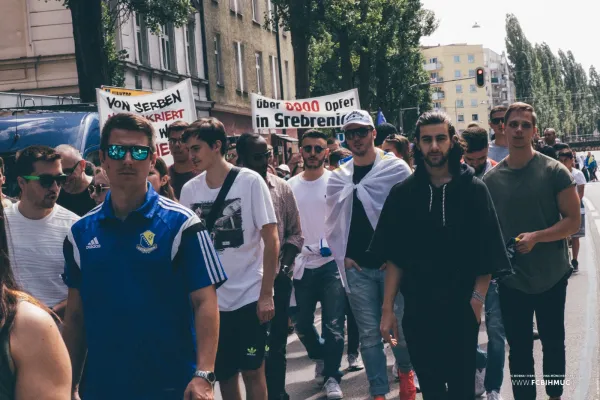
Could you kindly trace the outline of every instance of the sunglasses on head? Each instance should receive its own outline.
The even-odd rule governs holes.
[[[123,160],[128,152],[131,154],[132,159],[138,161],[142,161],[147,159],[150,153],[150,146],[141,146],[135,145],[131,146],[121,145],[113,145],[108,145],[108,152],[107,150],[108,157],[114,160]]]
[[[345,130],[344,133],[346,138],[351,140],[358,136],[359,138],[363,138],[367,137],[371,130],[372,129],[368,128],[364,127],[365,128],[360,128],[348,130]]]
[[[493,118],[491,119],[491,123],[495,125],[500,125],[498,124],[504,123],[504,117],[499,117],[497,118]]]
[[[318,154],[322,153],[322,152],[326,149],[322,147],[317,145],[315,146],[307,145],[302,147],[303,151],[310,154],[313,150],[314,148],[315,153]]]
[[[22,176],[22,178],[28,181],[38,181],[43,188],[50,188],[55,181],[58,187],[62,186],[65,183],[68,176],[64,174],[56,175],[42,174],[44,175],[34,176],[29,175],[27,176]]]
[[[101,194],[102,192],[110,189],[110,186],[102,184],[96,184],[94,185],[90,185],[88,188],[89,193],[92,195],[95,193],[97,194]]]

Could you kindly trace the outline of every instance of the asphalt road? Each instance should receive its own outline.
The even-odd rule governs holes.
[[[586,212],[586,237],[581,241],[580,262],[580,272],[569,279],[565,317],[566,323],[567,384],[562,400],[600,400],[600,371],[599,367],[600,357],[600,269],[599,264],[600,246],[600,183],[591,183],[586,186],[585,198]],[[305,350],[295,334],[288,337],[288,355],[287,390],[292,400],[309,400],[326,399],[319,386],[314,380],[314,365],[308,358]],[[368,384],[364,371],[345,374],[341,385],[345,399],[359,400],[368,399]],[[513,400],[508,364],[508,345],[507,347],[504,380],[501,394],[505,400]],[[398,386],[392,379],[393,356],[390,350],[386,348],[389,374],[391,385],[391,390],[386,399],[398,399]],[[542,347],[540,341],[535,341],[534,356],[536,364],[536,375],[542,378]],[[478,342],[483,348],[487,348],[487,337],[484,323],[482,323]],[[547,399],[543,386],[537,386],[537,399]],[[320,329],[320,316],[316,315],[317,328]],[[347,366],[345,355],[342,368]],[[216,398],[221,399],[218,388]],[[600,154],[596,154],[596,158],[600,160]],[[418,394],[417,399],[423,398]]]

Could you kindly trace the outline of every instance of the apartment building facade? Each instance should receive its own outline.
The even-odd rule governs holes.
[[[229,135],[238,135],[244,132],[253,132],[249,94],[256,93],[275,99],[295,99],[295,78],[291,34],[280,29],[279,35],[282,61],[283,95],[280,89],[279,67],[276,40],[277,30],[272,21],[274,6],[270,0],[203,0],[206,26],[207,58],[211,99],[215,103],[210,115],[222,120]]]
[[[0,28],[0,92],[16,91],[40,95],[78,96],[78,84],[74,45],[70,11],[58,1],[20,0],[2,0],[2,21]]]
[[[444,111],[450,115],[455,123],[458,131],[464,131],[470,123],[475,122],[489,131],[489,112],[494,106],[502,104],[507,105],[511,102],[509,89],[511,84],[508,74],[503,73],[508,71],[506,58],[480,45],[453,44],[444,46],[422,47],[422,53],[425,59],[424,67],[429,75],[433,92],[432,96],[433,108]],[[476,70],[480,67],[485,68],[485,87],[479,88],[476,84]]]

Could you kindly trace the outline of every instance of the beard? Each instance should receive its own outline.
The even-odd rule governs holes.
[[[450,149],[446,153],[438,152],[432,154],[430,153],[424,154],[423,157],[424,162],[429,166],[433,168],[438,168],[442,166],[447,163],[449,157]],[[439,160],[434,161],[429,158],[433,155],[440,156]]]
[[[476,176],[477,175],[482,174],[485,169],[487,165],[487,161],[479,166],[475,168],[474,168]]]
[[[310,158],[304,158],[303,156],[304,165],[305,169],[317,169],[321,168],[324,164],[325,160],[325,158],[321,159],[309,157]]]

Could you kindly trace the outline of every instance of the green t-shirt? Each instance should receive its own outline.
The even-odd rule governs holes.
[[[536,152],[531,161],[522,169],[510,169],[505,159],[483,177],[492,197],[505,240],[516,237],[521,234],[544,230],[556,224],[561,218],[557,197],[560,192],[576,184],[565,166],[559,162]],[[537,243],[529,254],[517,254],[514,262],[515,274],[505,279],[503,283],[510,287],[528,294],[538,294],[547,291],[566,275],[570,268],[567,242],[563,239],[555,242]]]

